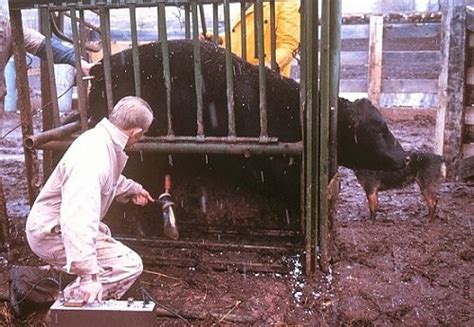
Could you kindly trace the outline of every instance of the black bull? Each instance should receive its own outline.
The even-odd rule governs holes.
[[[340,98],[338,104],[338,163],[350,168],[391,170],[404,166],[404,151],[389,130],[379,111],[366,98],[353,102]],[[205,168],[207,175],[211,169],[217,175],[221,170],[226,179],[246,180],[251,174],[255,185],[264,181],[264,188],[295,203],[298,208],[299,184],[299,158],[228,158],[215,155],[211,161],[215,164],[213,168]],[[174,134],[180,136],[195,136],[197,131],[197,114],[193,59],[193,46],[191,41],[181,40],[169,42],[171,74],[171,109]],[[202,62],[204,131],[206,136],[224,136],[228,135],[225,56],[225,50],[209,42],[202,42],[200,48]],[[269,137],[276,137],[282,142],[295,142],[301,140],[301,132],[299,98],[299,83],[266,69],[268,124]],[[234,79],[236,136],[256,137],[260,135],[258,67],[252,65],[232,55]],[[167,135],[166,91],[164,82],[161,47],[158,42],[139,46],[141,74],[141,95],[152,107],[155,119],[148,132],[148,136]],[[122,97],[135,94],[132,54],[131,49],[111,56],[111,69],[114,104]],[[137,168],[140,160],[131,159],[128,170],[130,175],[144,183],[157,195],[160,191],[161,175],[170,168],[156,156],[147,155],[149,163],[153,165],[151,170],[145,167]],[[108,114],[102,65],[97,65],[90,72],[94,76],[89,97],[90,109],[89,115],[95,123]],[[184,161],[175,160],[171,172],[175,175],[179,169],[189,172],[189,176],[198,174],[194,166],[196,162],[185,156]],[[265,179],[259,171],[266,172]]]

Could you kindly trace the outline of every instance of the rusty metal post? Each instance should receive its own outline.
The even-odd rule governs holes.
[[[40,65],[41,87],[41,97],[42,119],[42,130],[45,131],[50,129],[54,127],[53,118],[51,91],[49,84],[50,81],[49,76],[49,72],[48,65],[47,61],[41,60]],[[53,161],[53,152],[44,150],[43,153],[43,180],[46,180],[52,172],[54,164]],[[47,25],[42,23],[43,18],[40,11],[39,15],[40,26],[40,30],[43,35],[45,35],[48,33],[43,28]],[[49,22],[49,17],[47,17],[47,18]]]
[[[331,179],[337,172],[338,167],[337,162],[337,132],[339,87],[340,71],[341,31],[342,17],[341,4],[341,0],[337,0],[330,3],[331,9],[330,38],[330,58],[331,62],[330,66],[332,69],[330,74],[331,80],[331,97],[330,104],[331,102],[330,123],[330,133],[329,138],[330,142],[329,169],[329,175]]]
[[[6,203],[4,190],[3,185],[2,179],[0,176],[0,238],[1,236],[0,242],[0,246],[3,246],[8,244],[10,240],[9,233],[9,221],[7,213]]]
[[[45,43],[46,49],[47,65],[49,80],[49,85],[51,97],[52,122],[53,127],[57,127],[60,123],[59,112],[58,97],[57,93],[55,77],[54,72],[54,63],[53,52],[51,42],[50,16],[49,5],[42,5],[40,10],[41,14],[42,29],[45,34]]]
[[[276,54],[276,29],[275,8],[275,0],[270,0],[270,40],[271,48],[270,46],[271,52],[271,68],[273,71],[277,71]]]
[[[263,143],[268,139],[268,131],[267,110],[266,87],[265,57],[264,52],[264,45],[263,2],[262,0],[257,0],[255,6],[255,17],[257,29],[256,30],[257,37],[256,38],[258,44],[259,72],[259,99],[260,121],[260,137]]]
[[[246,17],[245,13],[246,11],[245,4],[245,0],[241,0],[240,5],[241,25],[241,49],[242,51],[241,56],[244,61],[248,60],[247,59],[247,42],[246,21]]]
[[[227,95],[228,122],[228,137],[236,137],[235,116],[235,111],[234,104],[235,106],[234,91],[234,71],[233,67],[231,49],[230,13],[229,0],[224,0],[224,11],[225,33],[225,42],[226,46],[225,51],[226,73],[227,91],[226,95]]]
[[[318,52],[319,48],[317,39],[319,26],[317,21],[318,13],[318,6],[317,2],[306,0],[304,3],[305,27],[305,59],[306,67],[305,74],[306,96],[305,117],[305,126],[304,153],[303,157],[305,161],[305,220],[306,224],[305,233],[305,247],[306,251],[305,264],[305,272],[309,275],[314,268],[314,264],[317,260],[317,246],[318,224],[319,220],[318,214],[317,171],[317,164],[319,155],[318,142],[319,112],[318,89]]]
[[[306,40],[306,30],[305,26],[306,22],[305,18],[306,16],[302,9],[300,12],[300,27],[301,25],[300,34],[301,45],[300,48],[300,91],[299,95],[300,99],[300,122],[302,127],[300,132],[302,133],[301,138],[303,141],[306,137],[305,130],[305,118],[306,96],[306,71],[307,67],[306,60],[306,54],[307,52],[305,40]],[[305,235],[306,224],[305,223],[305,208],[306,190],[305,183],[306,161],[301,159],[300,184],[300,229],[303,235]],[[303,9],[303,3],[302,6]]]
[[[74,48],[76,49],[75,53],[76,79],[76,83],[78,90],[78,107],[80,115],[81,130],[84,131],[87,129],[87,109],[86,105],[87,91],[83,76],[81,60],[81,55],[80,51],[81,47],[80,40],[80,36],[77,25],[78,21],[76,13],[76,6],[70,6],[71,30],[72,28],[73,40]]]
[[[24,138],[33,134],[33,123],[32,118],[30,97],[25,55],[25,50],[21,12],[19,11],[11,11],[10,16],[13,44],[13,51],[15,58],[16,81],[18,92],[18,102],[20,111],[22,134]],[[24,146],[25,163],[28,186],[29,202],[31,206],[39,193],[38,170],[38,166],[36,152],[25,147]]]
[[[329,150],[329,116],[331,108],[331,77],[332,70],[330,54],[331,40],[330,28],[332,20],[329,0],[322,0],[321,25],[321,47],[320,91],[319,132],[319,140],[318,173],[318,203],[319,221],[318,236],[320,255],[320,267],[323,272],[328,272],[327,234],[327,228],[328,204],[327,200],[329,179],[328,174]]]
[[[159,41],[161,42],[162,58],[163,70],[166,92],[167,123],[167,135],[170,137],[174,136],[173,124],[172,123],[171,100],[171,68],[169,54],[169,49],[167,33],[166,22],[166,10],[164,2],[163,3],[158,4],[158,29]]]
[[[136,21],[136,5],[132,4],[129,8],[130,18],[131,29],[132,45],[132,51],[133,63],[134,75],[135,95],[139,97],[141,96],[141,79],[139,55],[138,44],[137,19]]]
[[[102,63],[104,70],[104,79],[106,88],[107,104],[109,114],[112,111],[114,104],[112,84],[111,71],[111,64],[110,60],[111,54],[110,44],[110,40],[109,13],[107,8],[103,4],[99,4],[99,9],[101,29],[101,37],[103,53],[103,58]]]
[[[191,4],[188,3],[184,4],[185,14],[185,39],[190,39],[191,37],[191,32],[190,13],[190,5]]]
[[[218,42],[219,38],[218,22],[219,16],[218,9],[218,5],[219,4],[215,3],[213,5],[213,40],[216,44],[220,43]]]
[[[195,85],[196,98],[197,112],[197,137],[203,140],[205,136],[204,134],[203,111],[203,82],[201,66],[200,42],[199,39],[198,14],[197,4],[198,3],[194,2],[191,4],[192,8],[192,14],[193,36],[193,53],[194,63]]]
[[[207,34],[207,27],[205,14],[204,7],[201,3],[199,6],[199,8],[200,18],[202,30],[202,32],[204,35]]]

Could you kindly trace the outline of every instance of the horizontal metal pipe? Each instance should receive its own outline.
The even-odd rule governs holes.
[[[261,144],[238,144],[202,142],[197,142],[193,144],[185,143],[147,143],[140,142],[126,149],[129,152],[151,152],[177,154],[197,154],[201,153],[206,154],[221,154],[244,155],[246,156],[251,155],[265,154],[270,155],[292,155],[296,156],[301,155],[303,148],[302,142],[293,143]],[[67,140],[65,141],[51,141],[36,147],[40,149],[59,151],[67,149],[73,140]]]
[[[24,144],[26,148],[31,149],[41,146],[41,145],[56,139],[63,138],[69,136],[75,132],[79,131],[81,129],[81,125],[80,120],[72,123],[54,128],[28,137],[24,140]]]
[[[158,249],[162,249],[166,247],[175,247],[182,248],[189,247],[193,249],[200,248],[206,249],[210,248],[217,250],[259,251],[286,252],[295,249],[296,245],[295,244],[275,245],[251,244],[215,242],[209,241],[205,239],[194,241],[182,240],[154,239],[140,239],[128,237],[114,237],[120,241],[129,244],[141,245]]]

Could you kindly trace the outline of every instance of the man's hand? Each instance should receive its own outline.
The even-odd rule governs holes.
[[[81,59],[81,65],[82,71],[85,77],[90,75],[90,69],[96,64],[95,62],[91,63],[88,62],[83,59]]]
[[[103,289],[102,284],[98,281],[96,276],[90,277],[92,276],[81,277],[80,284],[80,289],[84,297],[83,298],[84,303],[91,304],[96,301],[101,302],[102,298]]]
[[[213,42],[214,40],[214,34],[210,32],[205,32],[207,33],[200,33],[199,35],[199,39],[202,41],[208,41]],[[223,37],[219,35],[218,35],[217,39],[217,43],[218,45],[222,45],[223,43]]]
[[[133,195],[131,199],[134,204],[142,206],[143,206],[149,203],[147,202],[153,202],[155,201],[151,196],[147,190],[143,189],[140,192],[140,193]]]

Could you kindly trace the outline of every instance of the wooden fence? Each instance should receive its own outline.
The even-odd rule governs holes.
[[[398,106],[424,108],[438,108],[438,81],[441,70],[440,52],[441,48],[441,24],[442,12],[437,12],[427,13],[397,14],[348,16],[343,17],[341,48],[341,70],[340,91],[343,96],[353,97],[368,96],[373,103],[381,107],[394,107]]]
[[[464,120],[463,122],[461,139],[462,147],[462,160],[460,166],[460,177],[462,178],[474,176],[474,13],[468,11],[466,21],[466,63],[465,86]]]

